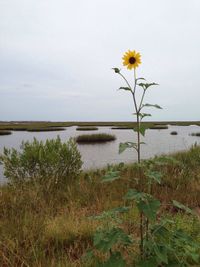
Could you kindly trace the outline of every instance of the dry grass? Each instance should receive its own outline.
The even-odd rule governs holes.
[[[59,190],[54,192],[48,193],[46,189],[40,185],[27,183],[16,187],[5,185],[0,188],[0,266],[7,267],[29,266],[38,267],[52,266],[53,267],[61,266],[77,267],[81,266],[86,267],[94,267],[94,263],[88,261],[84,263],[81,258],[85,253],[87,249],[92,247],[92,237],[94,232],[101,222],[95,220],[91,220],[90,216],[99,214],[105,210],[124,205],[123,197],[129,187],[139,189],[144,189],[141,184],[137,184],[134,178],[138,178],[138,171],[135,165],[125,165],[121,170],[121,179],[110,184],[101,184],[101,177],[105,174],[105,170],[98,170],[85,173],[82,173],[78,181]],[[180,163],[157,167],[163,172],[163,181],[161,185],[154,186],[153,191],[155,196],[159,198],[163,205],[162,212],[177,219],[177,224],[181,224],[188,229],[188,231],[200,238],[199,233],[196,226],[187,225],[190,218],[181,216],[169,205],[173,198],[192,208],[200,206],[200,147],[193,147],[190,151],[173,155]],[[137,235],[138,227],[136,223],[138,219],[138,215],[134,206],[124,218],[123,226],[130,234],[133,233]],[[132,249],[137,252],[137,247]]]

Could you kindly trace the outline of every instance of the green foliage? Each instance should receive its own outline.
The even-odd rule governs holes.
[[[143,104],[141,109],[145,107],[153,107],[158,109],[162,109],[162,107],[161,107],[157,104],[153,104],[145,103],[147,104]]]
[[[129,188],[124,198],[125,203],[135,205],[140,215],[139,232],[140,239],[139,244],[140,256],[134,262],[134,266],[143,267],[156,267],[175,266],[184,267],[199,264],[200,260],[199,252],[200,244],[196,243],[191,236],[181,229],[177,228],[170,228],[170,224],[175,222],[160,218],[158,215],[159,210],[162,205],[160,201],[154,197],[154,186],[158,185],[162,186],[162,174],[158,168],[165,167],[170,163],[178,166],[177,162],[169,157],[152,160],[148,160],[145,162],[140,162],[141,155],[140,150],[141,146],[140,135],[144,136],[146,128],[141,123],[142,119],[152,115],[147,113],[141,113],[141,110],[146,107],[150,107],[162,109],[158,104],[143,104],[145,94],[147,89],[152,86],[159,84],[155,83],[150,83],[142,82],[138,83],[139,80],[146,80],[143,78],[136,78],[136,72],[134,69],[134,87],[132,88],[127,80],[123,75],[118,68],[113,68],[115,72],[121,76],[125,82],[127,86],[118,88],[121,90],[130,91],[132,96],[137,122],[134,129],[137,133],[137,143],[131,142],[120,143],[119,148],[119,153],[123,152],[128,148],[134,148],[138,155],[138,160],[137,164],[139,176],[138,183],[140,190],[142,187],[142,192]],[[110,220],[110,224],[106,224],[107,227],[100,229],[95,233],[94,240],[94,245],[95,249],[107,254],[107,260],[98,262],[96,266],[100,267],[119,266],[129,266],[122,254],[124,248],[132,244],[132,240],[128,234],[119,226],[122,222],[119,216],[120,213],[128,212],[130,206],[124,206],[105,212],[98,216],[98,219]],[[110,170],[103,178],[104,183],[106,181],[112,182],[120,178],[119,171]],[[191,216],[195,216],[192,210],[177,201],[173,200],[173,206]],[[136,98],[136,92],[137,86],[142,87],[143,91],[142,96],[138,102]],[[153,129],[166,129],[167,125],[156,125]]]
[[[4,148],[4,153],[0,156],[0,160],[4,165],[4,175],[8,178],[11,183],[18,183],[23,182],[28,180],[31,181],[36,182],[47,183],[47,187],[54,184],[55,186],[67,183],[75,178],[79,175],[81,168],[82,164],[80,152],[78,150],[75,141],[72,139],[65,143],[62,143],[58,135],[57,139],[47,140],[45,142],[39,141],[34,138],[33,142],[23,142],[21,146],[21,151],[17,151],[16,149],[10,149]]]

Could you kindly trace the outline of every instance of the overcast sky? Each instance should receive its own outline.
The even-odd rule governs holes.
[[[192,0],[94,0],[0,0],[0,120],[30,120],[85,121],[132,120],[132,100],[127,92],[116,90],[125,83],[110,68],[115,67],[122,68],[122,72],[131,80],[134,73],[122,67],[122,56],[128,49],[140,51],[142,57],[142,63],[137,70],[137,75],[144,77],[149,81],[158,82],[160,85],[149,90],[145,102],[158,104],[163,106],[163,110],[154,110],[152,120],[200,120],[200,24],[200,0]]]

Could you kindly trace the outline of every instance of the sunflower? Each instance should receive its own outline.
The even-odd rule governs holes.
[[[128,50],[124,55],[122,59],[123,59],[123,65],[126,66],[127,66],[127,68],[131,70],[131,69],[135,68],[134,69],[138,67],[141,62],[141,57],[140,53],[138,53],[134,50],[132,51]]]

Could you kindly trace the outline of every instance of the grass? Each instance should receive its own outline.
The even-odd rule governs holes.
[[[115,135],[105,134],[106,133],[102,133],[98,134],[88,134],[76,136],[78,137],[76,139],[77,143],[102,143],[106,142],[113,141],[116,139]]]
[[[86,127],[83,126],[81,127],[77,127],[76,130],[79,131],[93,131],[98,130],[98,127],[94,127],[90,126],[91,127],[87,126],[88,127],[84,126]]]
[[[12,133],[11,131],[5,130],[0,130],[0,136],[9,135],[13,134]]]
[[[115,165],[114,169],[121,169],[121,179],[110,184],[101,183],[101,178],[105,173],[105,169],[83,172],[78,179],[69,185],[64,186],[57,191],[48,192],[44,186],[38,184],[28,183],[14,187],[15,186],[4,185],[0,187],[0,266],[11,267],[11,266],[38,267],[48,266],[51,267],[94,267],[94,263],[89,261],[83,262],[81,257],[85,255],[87,249],[92,248],[92,239],[94,231],[103,223],[95,220],[91,220],[90,216],[125,204],[123,198],[129,186],[139,190],[141,186],[137,183],[138,171],[136,165],[130,164],[122,167]],[[175,225],[184,229],[192,236],[194,236],[200,243],[200,220],[192,220],[190,216],[173,209],[170,203],[173,198],[194,209],[200,205],[200,147],[196,146],[186,152],[177,153],[172,156],[180,162],[178,164],[170,163],[166,166],[159,166],[163,173],[163,182],[159,185],[155,185],[153,189],[155,196],[162,202],[162,215],[166,217],[175,219]],[[126,222],[122,222],[122,226],[131,234],[139,232],[138,225],[139,217],[134,206],[126,216]],[[137,252],[137,246],[135,241],[133,251]]]
[[[0,130],[5,130],[22,131],[26,131],[31,128],[37,128],[58,127],[69,127],[71,126],[88,127],[106,126],[113,127],[122,127],[122,129],[127,128],[132,128],[136,127],[136,122],[124,121],[112,122],[114,121],[106,122],[79,122],[75,121],[65,122],[61,122],[39,121],[18,121],[16,122],[0,122]],[[182,126],[195,125],[200,126],[200,121],[165,121],[157,122],[153,121],[150,121],[146,122],[142,122],[142,125],[144,125],[146,129],[154,125],[175,125]]]
[[[113,126],[115,127],[111,127],[111,129],[118,130],[118,129],[122,130],[126,130],[133,129],[133,127],[129,126]]]
[[[199,137],[200,136],[200,132],[196,132],[198,133],[192,133],[191,136],[198,136]]]
[[[173,131],[169,134],[173,135],[177,135],[178,134],[177,131]]]
[[[168,126],[166,125],[153,125],[155,126],[150,126],[149,129],[158,129],[156,130],[168,129]]]
[[[99,222],[89,219],[89,216],[100,213],[104,210],[108,210],[123,204],[123,197],[127,189],[128,184],[135,188],[139,187],[134,179],[137,178],[138,171],[135,165],[125,165],[122,169],[122,176],[121,180],[106,185],[101,183],[101,178],[104,174],[106,170],[99,170],[83,173],[77,182],[67,186],[60,191],[49,194],[40,185],[28,183],[18,187],[12,187],[5,185],[0,188],[0,241],[0,266],[46,266],[93,267],[93,262],[82,263],[81,257],[85,254],[86,250],[92,246],[92,237],[95,230],[99,226]],[[170,209],[169,203],[171,199],[175,199],[193,208],[197,207],[200,203],[200,168],[199,164],[200,154],[200,147],[193,147],[190,151],[182,153],[178,153],[173,156],[181,163],[177,165],[171,164],[165,167],[159,167],[164,171],[163,184],[155,186],[154,190],[155,194],[161,201],[163,205],[163,212],[167,217],[174,216],[177,225],[180,225],[193,235],[200,241],[199,223],[189,224],[190,218],[186,215],[177,213]],[[123,226],[130,232],[138,232],[137,224],[138,215],[133,209],[128,216],[130,216],[130,223]],[[133,216],[135,223],[131,222]],[[183,194],[187,190],[188,194]],[[118,169],[118,165],[114,168]]]
[[[64,131],[65,129],[66,128],[56,127],[48,127],[44,128],[28,128],[27,131],[30,132],[40,132],[55,131]]]

